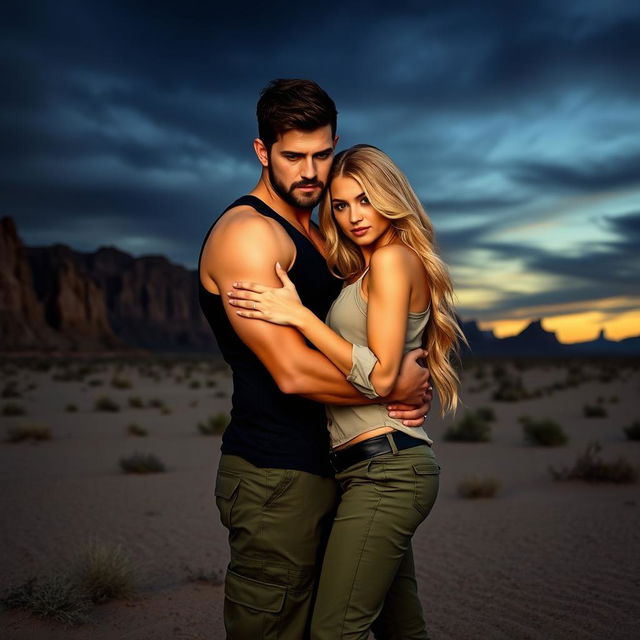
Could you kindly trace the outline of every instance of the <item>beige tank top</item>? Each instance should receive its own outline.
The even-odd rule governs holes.
[[[328,425],[332,447],[336,447],[349,441],[360,434],[382,426],[388,426],[429,443],[433,443],[422,427],[407,427],[400,421],[389,417],[386,407],[380,404],[354,406],[326,405]],[[368,346],[367,331],[367,302],[362,296],[362,281],[366,270],[357,281],[349,285],[344,286],[339,295],[330,308],[326,318],[326,324],[346,340],[353,344]],[[404,353],[421,346],[423,332],[430,316],[430,306],[425,311],[417,313],[412,312],[408,313]]]

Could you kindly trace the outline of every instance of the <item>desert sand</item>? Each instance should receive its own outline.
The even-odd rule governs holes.
[[[10,427],[36,422],[51,428],[51,441],[0,443],[0,506],[3,523],[0,532],[0,592],[17,586],[31,577],[63,572],[90,539],[123,546],[135,565],[138,588],[135,598],[95,606],[90,623],[76,627],[34,618],[22,611],[0,612],[1,639],[196,640],[224,638],[222,619],[223,586],[189,580],[194,573],[223,571],[228,559],[225,531],[219,522],[212,493],[221,437],[199,435],[197,422],[230,408],[231,379],[221,363],[206,360],[97,362],[74,376],[83,361],[51,361],[34,369],[32,362],[4,360],[0,388],[11,382],[20,396],[0,399],[0,408],[13,401],[23,406],[26,415],[0,417],[2,438]],[[454,419],[440,419],[436,405],[426,423],[442,468],[440,493],[434,510],[415,535],[414,544],[420,592],[431,635],[435,640],[502,639],[619,639],[640,637],[640,496],[638,485],[553,480],[547,467],[571,466],[590,440],[599,440],[605,461],[622,456],[640,469],[640,442],[627,440],[621,428],[640,418],[640,370],[635,362],[614,363],[606,374],[600,362],[581,363],[582,383],[518,402],[497,402],[490,399],[496,387],[491,364],[483,365],[484,377],[478,377],[478,362],[465,369],[463,398],[467,409],[490,405],[496,414],[490,443],[446,442],[442,436]],[[567,445],[549,448],[525,444],[518,416],[556,419],[570,438]],[[521,371],[506,363],[509,375],[521,375],[527,390],[540,389],[567,378],[567,363],[536,363]],[[495,477],[502,485],[496,497],[472,500],[458,497],[457,484],[471,475]],[[154,454],[168,466],[165,473],[134,475],[121,472],[118,460],[136,451]],[[130,396],[161,400],[168,409],[128,407]],[[118,412],[96,412],[94,402],[104,394],[121,405]],[[587,418],[582,405],[599,401],[606,409],[607,417]],[[148,429],[148,437],[127,436],[126,427],[132,422]],[[131,389],[112,388],[114,374],[131,382]],[[70,403],[77,406],[76,413],[65,410]]]

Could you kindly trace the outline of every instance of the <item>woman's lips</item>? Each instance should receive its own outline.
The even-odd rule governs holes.
[[[352,234],[359,237],[363,235],[368,231],[370,227],[359,227],[361,228],[356,228],[351,231]]]

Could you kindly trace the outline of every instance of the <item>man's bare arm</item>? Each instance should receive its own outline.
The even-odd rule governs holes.
[[[204,286],[212,281],[220,292],[225,311],[234,329],[243,342],[253,351],[267,369],[283,393],[302,395],[318,402],[337,404],[368,404],[374,402],[360,394],[345,378],[343,374],[321,353],[308,347],[300,333],[294,329],[269,323],[256,322],[237,316],[235,308],[229,305],[226,292],[230,290],[234,281],[245,280],[260,282],[272,286],[280,286],[274,267],[277,261],[288,266],[293,260],[293,249],[278,233],[270,221],[248,209],[218,223],[206,244],[201,263],[200,276]],[[422,405],[405,418],[419,420],[426,411],[421,390],[427,385],[427,372],[414,363],[414,369],[409,370],[401,390],[403,396],[393,393],[388,398],[402,403]]]

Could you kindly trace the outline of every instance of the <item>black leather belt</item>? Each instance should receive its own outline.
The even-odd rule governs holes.
[[[394,431],[359,442],[347,448],[336,450],[330,452],[330,461],[334,471],[338,473],[359,462],[387,453],[394,452],[389,439],[392,439],[397,450],[401,450],[417,446],[429,444],[425,441],[400,431]]]

